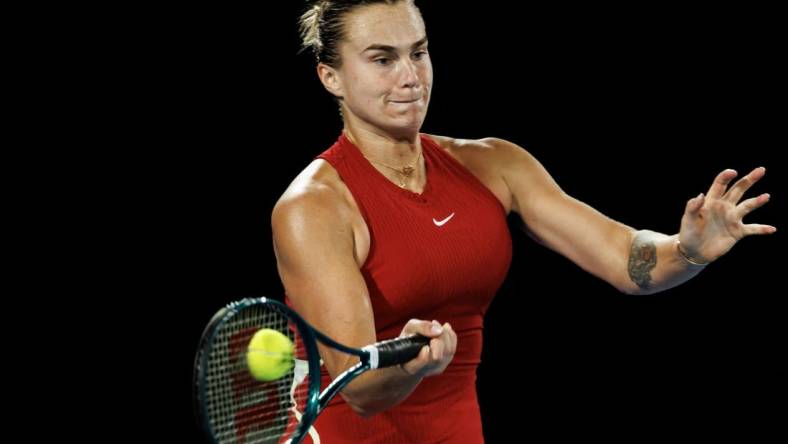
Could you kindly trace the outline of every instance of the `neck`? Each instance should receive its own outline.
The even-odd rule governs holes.
[[[343,131],[347,137],[366,157],[392,165],[399,166],[413,163],[421,152],[421,142],[418,132],[404,139],[394,138],[381,132],[359,128],[353,128],[346,125]]]
[[[421,140],[418,133],[406,139],[397,139],[380,132],[359,128],[354,128],[346,124],[343,133],[361,152],[363,156],[369,160],[377,170],[401,187],[418,192],[423,189],[425,176]]]

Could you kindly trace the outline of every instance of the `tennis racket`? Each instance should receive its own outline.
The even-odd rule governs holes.
[[[419,335],[377,342],[359,349],[348,347],[333,340],[311,326],[293,310],[281,303],[267,298],[253,298],[230,303],[216,313],[203,332],[195,360],[194,387],[194,398],[198,422],[212,442],[218,444],[246,444],[257,443],[298,444],[305,438],[317,417],[333,397],[352,380],[366,371],[405,363],[416,357],[423,346],[429,343],[429,338]],[[281,378],[268,382],[260,382],[252,377],[246,363],[246,353],[249,342],[255,333],[262,328],[277,330],[295,343],[294,365],[291,370]],[[336,350],[360,357],[360,362],[342,373],[321,391],[320,367],[321,363],[316,340]]]

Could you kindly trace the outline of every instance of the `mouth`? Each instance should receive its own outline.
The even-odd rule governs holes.
[[[414,103],[421,100],[421,98],[416,98],[418,99],[408,100],[390,100],[390,102],[395,103],[406,104],[410,103]]]

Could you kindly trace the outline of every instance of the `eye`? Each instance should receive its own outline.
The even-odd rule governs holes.
[[[412,57],[416,60],[420,60],[425,56],[427,55],[427,51],[425,50],[421,50],[416,52],[415,52]]]
[[[375,58],[373,62],[381,66],[385,66],[389,64],[391,60],[390,59],[385,57],[380,57],[382,58]]]

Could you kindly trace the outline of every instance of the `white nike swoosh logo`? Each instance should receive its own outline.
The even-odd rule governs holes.
[[[450,220],[455,214],[456,213],[453,213],[446,218],[440,221],[439,221],[434,218],[433,219],[434,224],[439,227],[442,226]]]

